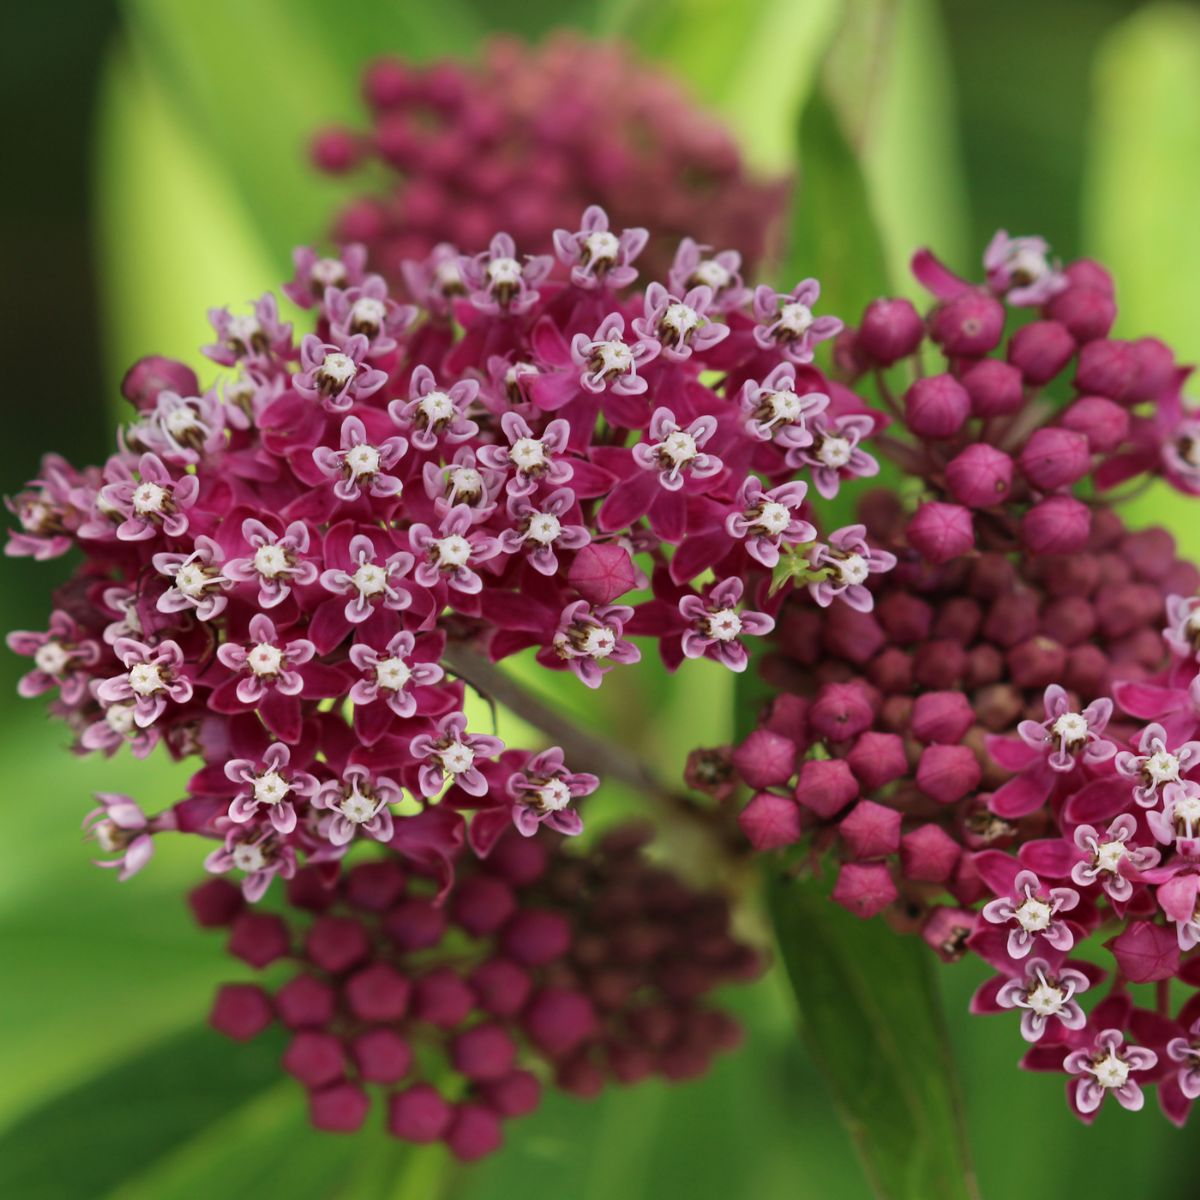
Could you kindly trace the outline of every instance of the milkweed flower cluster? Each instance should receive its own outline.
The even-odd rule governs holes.
[[[393,181],[387,193],[355,199],[339,215],[334,232],[340,241],[365,243],[375,269],[396,278],[405,260],[423,259],[443,242],[472,253],[482,249],[497,228],[507,229],[528,252],[551,253],[554,229],[570,225],[586,205],[599,202],[612,218],[612,226],[587,228],[583,251],[568,270],[581,277],[605,259],[636,256],[635,248],[619,237],[621,228],[650,227],[642,270],[665,280],[680,239],[696,239],[681,268],[715,290],[736,278],[743,264],[753,269],[761,263],[778,228],[787,190],[785,182],[752,179],[729,132],[692,102],[672,79],[642,65],[619,45],[589,42],[559,33],[535,48],[504,37],[489,41],[477,66],[447,61],[421,67],[388,57],[366,68],[361,86],[373,120],[368,132],[329,128],[313,139],[312,156],[318,168],[339,176],[370,164],[384,167]],[[613,265],[620,287],[628,262]],[[453,271],[453,260],[442,259],[436,269]],[[721,252],[712,256],[701,252],[704,243]]]
[[[737,1045],[741,1031],[731,1018],[705,1001],[715,986],[755,977],[761,965],[757,955],[730,935],[728,903],[718,895],[697,893],[647,859],[641,847],[653,830],[627,825],[608,832],[588,854],[569,853],[542,840],[504,833],[486,861],[464,854],[449,902],[437,903],[437,879],[416,859],[396,853],[350,867],[331,889],[318,867],[303,867],[289,883],[285,916],[248,909],[239,891],[222,879],[194,891],[191,904],[200,923],[229,928],[229,951],[257,970],[286,968],[287,979],[271,990],[249,983],[226,984],[215,997],[211,1021],[228,1036],[246,1041],[276,1023],[288,1032],[283,1067],[306,1089],[315,1126],[344,1133],[362,1126],[378,1094],[390,1134],[413,1143],[444,1141],[459,1159],[474,1160],[500,1147],[503,1124],[537,1109],[545,1077],[572,1094],[592,1098],[611,1082],[629,1086],[651,1076],[683,1081],[703,1073],[713,1055]]]
[[[865,918],[883,914],[901,928],[916,929],[948,961],[973,951],[997,972],[973,999],[974,1012],[1019,1014],[1027,1068],[1066,1073],[1073,1110],[1088,1121],[1108,1094],[1127,1109],[1141,1108],[1146,1084],[1155,1084],[1164,1114],[1181,1124],[1200,1089],[1200,730],[1200,576],[1162,529],[1129,530],[1113,504],[1155,478],[1191,495],[1197,489],[1187,466],[1194,415],[1181,398],[1187,372],[1155,338],[1124,341],[1109,336],[1116,312],[1110,277],[1093,261],[1055,264],[1044,241],[1000,234],[987,249],[983,286],[962,280],[926,251],[914,258],[915,274],[935,297],[927,313],[903,299],[877,299],[838,340],[837,361],[843,376],[889,424],[871,443],[914,481],[908,497],[874,491],[860,498],[861,533],[897,566],[881,576],[859,566],[841,604],[821,614],[797,591],[785,600],[761,670],[778,692],[755,731],[732,753],[693,756],[690,781],[727,795],[738,781],[754,791],[738,817],[749,842],[764,852],[801,844],[834,857],[833,900]],[[1087,941],[1104,943],[1104,968],[1078,950]]]
[[[574,760],[572,744],[514,749],[467,719],[463,660],[498,662],[522,651],[592,689],[643,654],[635,639],[650,638],[671,670],[702,656],[743,672],[750,644],[775,628],[772,571],[783,561],[807,561],[818,603],[868,603],[864,581],[895,563],[855,526],[820,537],[804,474],[832,496],[844,480],[878,469],[863,441],[876,424],[861,402],[812,366],[815,348],[840,332],[810,279],[790,291],[694,282],[695,242],[683,243],[669,280],[632,290],[645,231],[622,230],[614,257],[595,256],[590,238],[609,218],[596,207],[554,237],[557,259],[522,254],[508,234],[496,234],[482,253],[458,258],[453,288],[433,269],[441,251],[408,272],[413,294],[397,297],[354,245],[332,260],[301,250],[285,293],[300,307],[299,330],[270,294],[243,310],[214,309],[207,357],[224,369],[207,387],[184,364],[156,357],[136,364],[122,387],[135,412],[105,465],[78,470],[54,456],[11,506],[18,520],[7,553],[49,560],[75,548],[82,560],[56,596],[46,631],[10,634],[9,647],[33,660],[21,693],[50,695],[82,753],[153,752],[199,761],[182,799],[151,816],[131,796],[103,795],[85,823],[103,861],[125,878],[145,866],[164,832],[201,837],[210,848],[204,865],[249,904],[320,881],[335,890],[357,860],[374,857],[420,887],[403,914],[455,908],[498,846],[581,834],[580,805],[601,783]],[[666,1072],[687,1073],[716,1024],[672,1010],[683,1048]],[[361,1105],[351,1074],[313,1108],[319,1125]],[[697,972],[670,949],[671,995]],[[596,1066],[581,1063],[563,1075],[586,1091]],[[279,927],[265,913],[240,922],[249,931]],[[448,1133],[459,1152],[471,1157],[472,1133]],[[677,1040],[670,1029],[650,1039],[664,1055]],[[582,854],[562,871],[593,870]],[[328,1079],[296,1071],[314,1089]]]

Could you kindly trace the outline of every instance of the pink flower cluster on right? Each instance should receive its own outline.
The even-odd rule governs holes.
[[[817,613],[797,590],[784,602],[761,673],[779,691],[756,729],[734,752],[694,755],[689,782],[728,795],[739,780],[753,790],[739,821],[753,846],[767,852],[796,844],[837,858],[832,899],[863,918],[880,915],[921,935],[947,961],[973,951],[997,972],[974,996],[973,1012],[1019,1014],[1026,1069],[1066,1073],[1069,1104],[1087,1122],[1110,1093],[1126,1109],[1142,1108],[1145,1084],[1155,1084],[1163,1113],[1181,1125],[1200,1090],[1200,746],[1200,576],[1161,528],[1131,532],[1117,513],[1119,502],[1157,478],[1190,495],[1200,492],[1199,416],[1181,397],[1188,374],[1162,341],[1111,338],[1116,312],[1111,279],[1094,261],[1055,264],[1044,241],[999,233],[987,249],[984,285],[963,281],[926,250],[914,256],[914,272],[936,301],[924,315],[906,299],[877,299],[837,342],[842,377],[892,420],[871,442],[915,484],[909,492],[873,492],[861,498],[858,514],[872,545],[896,558],[895,570],[863,579],[860,603]],[[1103,942],[1107,970],[1079,947]]]

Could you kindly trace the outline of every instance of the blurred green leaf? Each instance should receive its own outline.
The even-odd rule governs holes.
[[[929,951],[919,939],[900,937],[881,920],[863,921],[831,902],[827,887],[809,878],[788,878],[776,872],[769,883],[769,901],[783,958],[799,1008],[803,1036],[857,1145],[868,1176],[880,1200],[970,1200],[978,1195],[965,1140],[960,1099]]]

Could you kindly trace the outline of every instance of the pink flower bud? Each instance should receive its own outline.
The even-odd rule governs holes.
[[[1022,374],[1014,365],[998,359],[985,358],[969,367],[962,375],[960,381],[970,396],[973,415],[983,418],[1011,415],[1020,410],[1025,404]]]
[[[1021,522],[1021,536],[1026,547],[1034,553],[1050,553],[1069,554],[1078,552],[1086,546],[1091,521],[1089,509],[1085,504],[1069,496],[1059,495],[1042,500],[1027,511]]]
[[[505,929],[501,939],[501,950],[513,960],[525,966],[534,967],[544,966],[566,954],[571,944],[571,927],[566,917],[559,913],[540,909],[523,909],[514,916]]]
[[[452,1124],[445,1138],[449,1151],[461,1162],[473,1162],[498,1150],[504,1142],[500,1118],[490,1108],[478,1103],[467,1101],[457,1105]]]
[[[783,693],[775,697],[763,722],[762,727],[786,736],[800,749],[806,748],[810,740],[808,729],[808,715],[809,703],[806,698],[787,693]]]
[[[615,543],[600,543],[592,542],[582,548],[575,556],[568,573],[568,581],[582,597],[594,605],[608,604],[637,586],[636,570],[629,554],[623,547]]]
[[[315,921],[309,931],[305,945],[306,955],[313,964],[331,973],[341,973],[366,957],[370,948],[367,932],[360,922],[351,918],[322,916]]]
[[[444,1029],[454,1028],[467,1017],[475,1005],[475,998],[472,990],[456,971],[448,967],[437,967],[422,976],[415,983],[410,1007],[412,1015],[420,1020]]]
[[[480,1005],[484,1011],[496,1016],[512,1017],[523,1009],[532,991],[533,984],[529,974],[515,963],[503,958],[495,958],[487,961],[477,967],[470,977],[471,984],[478,996]]]
[[[1030,385],[1039,386],[1047,382],[1060,372],[1075,353],[1075,342],[1067,328],[1055,321],[1036,321],[1020,328],[1009,341],[1007,353],[1008,360],[1021,371],[1023,379]]]
[[[393,1083],[404,1077],[411,1067],[413,1056],[411,1049],[403,1037],[392,1029],[375,1027],[356,1036],[351,1045],[351,1052],[361,1077],[369,1082]]]
[[[348,172],[357,166],[360,159],[360,149],[357,137],[351,131],[341,128],[333,127],[318,132],[311,140],[309,150],[311,161],[317,169],[328,174],[338,175]]]
[[[822,636],[823,645],[829,653],[862,666],[882,649],[888,639],[874,614],[860,612],[843,604],[833,605],[824,617]]]
[[[411,69],[402,62],[393,58],[381,58],[369,64],[363,73],[362,86],[364,99],[373,108],[378,109],[396,107],[417,95],[418,81]]]
[[[957,357],[977,357],[987,354],[998,345],[1003,334],[1005,319],[1005,308],[999,301],[980,292],[966,292],[942,304],[933,315],[930,324],[930,335],[943,349],[947,355]]]
[[[1048,637],[1038,636],[1021,643],[1009,650],[1006,657],[1012,682],[1018,687],[1030,689],[1043,689],[1059,680],[1066,667],[1067,651],[1060,643]]]
[[[240,888],[223,878],[213,878],[193,889],[188,896],[188,902],[197,923],[206,929],[228,926],[245,906],[245,901]]]
[[[1137,340],[1132,344],[1138,371],[1132,397],[1135,402],[1156,399],[1160,397],[1174,382],[1177,370],[1174,355],[1170,347],[1158,339],[1146,337]]]
[[[501,1079],[487,1083],[480,1090],[481,1097],[500,1117],[513,1118],[529,1114],[537,1108],[541,1097],[541,1086],[536,1076],[525,1070],[516,1070]]]
[[[898,591],[890,591],[876,603],[875,614],[890,638],[896,643],[907,644],[921,641],[928,637],[932,628],[933,610],[927,602],[910,593]]]
[[[954,691],[925,692],[915,699],[911,721],[911,732],[922,744],[937,743],[954,744],[959,742],[974,723],[975,715],[968,697],[961,692]]]
[[[1020,456],[1019,463],[1022,473],[1035,489],[1046,492],[1066,487],[1082,478],[1089,471],[1090,459],[1088,440],[1084,435],[1068,429],[1048,427],[1036,430],[1029,439]]]
[[[1061,421],[1063,427],[1081,434],[1087,438],[1089,448],[1092,453],[1111,453],[1126,439],[1129,429],[1129,416],[1126,410],[1107,398],[1098,396],[1086,396],[1078,399],[1062,414]]]
[[[1094,260],[1083,258],[1075,261],[1066,266],[1063,272],[1073,286],[1089,287],[1111,297],[1114,293],[1114,285],[1111,275],[1106,268]]]
[[[1107,336],[1117,316],[1116,305],[1111,295],[1095,288],[1083,286],[1072,286],[1054,296],[1046,307],[1046,315],[1064,325],[1079,345]]]
[[[916,775],[917,786],[926,795],[942,805],[955,803],[978,788],[982,777],[982,771],[973,751],[968,746],[935,744],[926,747],[922,752]]]
[[[970,414],[970,396],[962,385],[950,375],[942,374],[919,379],[909,388],[904,397],[905,419],[912,432],[921,438],[947,438],[958,432]]]
[[[757,729],[751,733],[733,753],[733,765],[746,784],[753,788],[763,788],[786,783],[794,775],[797,749],[795,744],[789,737],[764,729]]]
[[[405,880],[403,871],[398,864],[388,861],[376,861],[356,864],[345,877],[346,898],[351,905],[373,912],[383,912],[391,908],[404,892]]]
[[[901,867],[904,877],[917,882],[944,882],[951,878],[959,861],[961,847],[939,824],[925,823],[904,835],[900,844]]]
[[[958,962],[966,952],[966,940],[973,930],[975,922],[975,914],[968,910],[939,905],[932,910],[922,928],[922,939],[946,962]]]
[[[899,810],[868,800],[861,800],[838,825],[838,831],[855,859],[882,858],[899,850],[901,817]]]
[[[955,640],[965,646],[972,643],[976,640],[982,621],[982,609],[975,600],[967,596],[953,596],[946,600],[939,608],[933,631],[937,638]]]
[[[534,1045],[553,1058],[565,1058],[597,1032],[598,1020],[589,998],[581,992],[561,987],[544,987],[534,998],[522,1018],[522,1025]]]
[[[462,880],[457,884],[450,898],[450,911],[453,921],[473,936],[487,936],[496,932],[517,911],[517,900],[511,888],[502,880],[486,876],[474,876]]]
[[[913,659],[911,654],[895,646],[889,646],[868,663],[867,671],[869,679],[881,692],[889,694],[900,692],[906,692],[911,689],[913,678]]]
[[[1089,640],[1094,634],[1096,627],[1096,615],[1092,605],[1084,596],[1072,595],[1056,599],[1044,608],[1041,617],[1040,632],[1049,638],[1068,647]]]
[[[286,1071],[308,1088],[317,1088],[341,1078],[344,1072],[344,1057],[340,1040],[330,1033],[313,1031],[301,1031],[293,1037],[284,1054],[282,1064]]]
[[[738,816],[738,824],[746,838],[756,850],[763,851],[772,850],[798,841],[801,835],[800,812],[796,802],[791,798],[764,791],[756,794],[746,805]]]
[[[905,775],[908,769],[903,740],[898,734],[879,731],[867,731],[860,736],[844,761],[848,764],[854,775],[865,791],[874,791]],[[802,802],[813,808],[806,797]]]
[[[434,905],[432,901],[421,898],[411,898],[392,909],[385,917],[384,928],[391,940],[405,950],[425,949],[438,943],[444,934],[448,919],[443,909]]]
[[[957,686],[966,670],[968,659],[967,653],[960,641],[949,639],[936,639],[927,642],[918,647],[913,659],[913,672],[915,681],[925,688],[947,690]]]
[[[837,880],[831,894],[832,899],[859,917],[866,919],[876,915],[895,901],[899,895],[886,863],[844,863],[840,869]]]
[[[1039,606],[1037,597],[1029,591],[1015,591],[998,597],[989,609],[983,628],[983,635],[986,640],[1002,647],[1009,647],[1035,634],[1038,627]]]
[[[474,1026],[456,1036],[451,1044],[450,1055],[454,1068],[469,1079],[475,1081],[490,1081],[502,1078],[511,1070],[516,1054],[516,1047],[508,1033],[501,1025],[494,1023],[482,1023]]]
[[[332,1132],[351,1133],[361,1128],[370,1107],[370,1100],[363,1089],[348,1081],[342,1081],[310,1092],[309,1099],[310,1120],[316,1129]]]
[[[809,723],[812,730],[821,736],[835,742],[848,740],[870,727],[874,719],[874,705],[866,687],[860,682],[852,681],[848,683],[829,683],[824,685],[809,710]]]
[[[450,1125],[454,1112],[450,1103],[430,1084],[420,1083],[393,1095],[389,1099],[388,1127],[393,1136],[417,1144],[425,1144],[437,1141],[443,1137]]]
[[[825,759],[804,761],[794,794],[797,802],[824,820],[830,819],[843,809],[859,795],[859,787],[847,762],[840,759]]]
[[[275,995],[275,1002],[281,1021],[288,1027],[294,1029],[323,1026],[331,1020],[335,1009],[336,997],[334,990],[328,982],[311,975],[298,975],[282,986]]]
[[[120,388],[122,396],[139,411],[152,411],[155,407],[162,391],[171,391],[182,397],[197,396],[200,391],[200,385],[194,370],[182,363],[165,357],[153,355],[139,359],[126,373],[122,380]]]
[[[1081,348],[1074,383],[1079,392],[1100,394],[1124,405],[1135,402],[1141,368],[1137,352],[1131,343],[1118,340],[1096,340],[1088,343]]]
[[[947,486],[956,500],[971,508],[985,508],[1003,502],[1008,496],[1012,483],[1013,463],[1009,455],[986,443],[973,443],[950,461],[945,470]]]
[[[229,952],[255,968],[260,969],[289,953],[291,946],[288,927],[280,917],[272,914],[253,912],[243,912],[234,920],[228,945]]]
[[[906,535],[909,544],[929,563],[938,564],[946,562],[968,552],[974,545],[973,521],[969,509],[958,505],[941,502],[930,502],[921,505],[908,524]]]
[[[210,1023],[216,1030],[237,1041],[249,1040],[268,1027],[273,1019],[271,1001],[261,988],[247,984],[227,984],[221,986],[216,994],[209,1018]]]
[[[1124,975],[1133,983],[1142,983],[1172,979],[1179,971],[1180,949],[1175,931],[1150,921],[1140,920],[1131,923],[1118,935],[1104,944],[1112,951]]]
[[[883,366],[889,366],[915,352],[923,337],[924,327],[922,319],[909,300],[883,298],[871,302],[864,311],[857,334],[857,348],[871,360]]]
[[[400,1020],[408,1010],[411,988],[410,981],[387,963],[377,962],[359,971],[348,980],[344,987],[344,995],[350,1009],[355,1016],[366,1022],[383,1022]]]

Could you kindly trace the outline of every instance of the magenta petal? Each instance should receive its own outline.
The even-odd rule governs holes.
[[[1018,819],[1028,815],[1044,805],[1049,797],[1053,784],[1053,773],[1043,765],[1036,765],[1006,783],[993,794],[989,806],[992,812],[1005,819]]]
[[[1022,866],[1032,870],[1038,875],[1053,878],[1065,878],[1070,875],[1071,869],[1080,856],[1079,851],[1070,843],[1060,838],[1031,841],[1022,846],[1019,852],[1019,859]]]
[[[628,527],[644,515],[654,499],[658,486],[655,476],[652,472],[639,469],[616,487],[601,507],[597,519],[600,530],[611,532]]]
[[[1022,864],[1016,857],[997,850],[982,850],[973,855],[972,864],[980,877],[992,893],[999,897],[1007,897],[1013,894],[1016,876],[1022,868]]]

